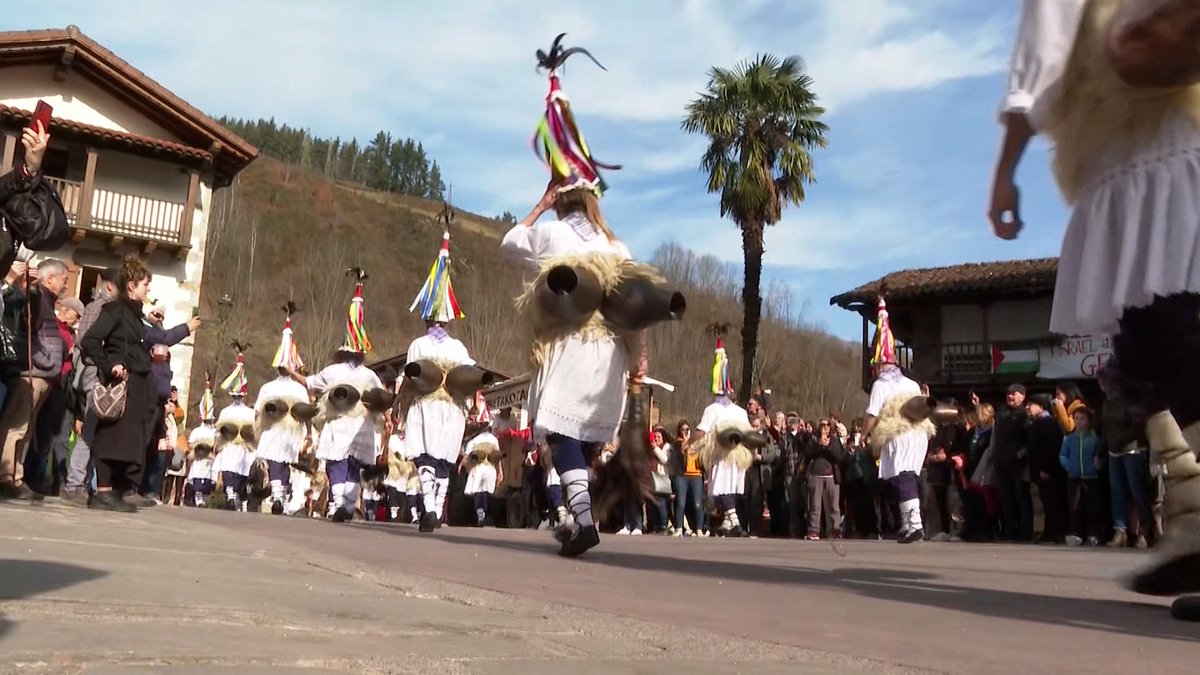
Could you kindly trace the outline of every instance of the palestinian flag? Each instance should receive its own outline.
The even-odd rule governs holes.
[[[1037,348],[1025,349],[1002,349],[993,344],[992,349],[992,368],[994,374],[1032,374],[1038,372],[1040,364],[1039,355]]]

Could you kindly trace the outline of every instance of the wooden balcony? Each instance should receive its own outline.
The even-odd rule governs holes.
[[[122,243],[134,243],[146,254],[160,247],[182,258],[190,248],[192,209],[187,203],[147,198],[143,196],[100,189],[87,190],[85,183],[46,176],[47,181],[55,187],[59,194],[72,230],[72,241],[77,244],[89,237],[97,237],[106,240],[108,248],[115,251]],[[188,196],[194,204],[195,197],[194,180]]]

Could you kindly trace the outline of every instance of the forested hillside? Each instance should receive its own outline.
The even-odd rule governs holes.
[[[283,306],[290,296],[302,309],[295,319],[295,334],[303,357],[314,370],[326,364],[341,340],[353,281],[345,273],[352,266],[364,267],[370,275],[365,287],[367,329],[373,346],[371,361],[404,352],[409,342],[423,331],[423,323],[408,310],[438,250],[443,228],[436,218],[443,205],[401,189],[378,192],[351,179],[372,174],[355,174],[365,155],[360,152],[347,179],[316,164],[275,160],[272,153],[254,163],[214,199],[202,296],[203,315],[210,320],[198,337],[194,376],[201,379],[209,369],[217,380],[233,366],[232,340],[251,343],[246,358],[253,393],[271,375],[270,365],[284,317]],[[683,289],[690,303],[685,321],[651,329],[649,341],[652,376],[679,386],[676,393],[660,397],[665,419],[696,418],[707,402],[713,343],[705,329],[710,322],[733,323],[726,343],[734,366],[740,365],[738,335],[740,274],[733,266],[666,244],[655,253],[654,262]],[[757,378],[773,390],[776,403],[811,417],[842,409],[851,417],[866,403],[859,388],[859,349],[804,324],[785,286],[775,285],[766,293]],[[458,210],[452,231],[453,286],[468,318],[451,323],[450,332],[464,341],[477,361],[508,374],[527,371],[529,340],[511,305],[520,288],[519,273],[499,261],[498,244],[508,224]],[[317,156],[318,139],[279,133],[300,142],[300,159]],[[223,295],[233,301],[225,322],[215,321]]]

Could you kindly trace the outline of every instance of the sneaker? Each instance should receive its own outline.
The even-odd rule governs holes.
[[[629,528],[627,527],[623,527],[623,528],[615,533],[618,535],[629,535],[631,532]]]
[[[89,495],[86,489],[82,488],[75,488],[71,489],[64,489],[61,494],[61,502],[68,505],[87,508],[89,501]]]
[[[1135,542],[1135,548],[1140,549],[1144,549],[1148,548],[1148,543],[1144,535],[1139,534]]]
[[[642,536],[644,532],[640,529],[635,529],[628,533],[632,536]]]
[[[816,533],[809,533],[805,536],[805,540],[810,541],[820,541],[820,536]]]
[[[1088,545],[1092,547],[1097,547],[1101,546],[1098,538],[1094,536],[1089,536],[1087,540]]]
[[[588,526],[586,527],[579,527],[570,532],[568,538],[563,543],[558,555],[565,557],[577,557],[599,544],[599,536],[595,526]]]
[[[157,500],[148,496],[132,493],[125,496],[124,501],[139,508],[146,508],[158,505]]]
[[[1127,546],[1128,540],[1126,530],[1122,529],[1115,530],[1112,539],[1107,544],[1108,547],[1115,548],[1123,548]]]
[[[111,491],[97,492],[90,501],[88,508],[96,510],[102,510],[129,513],[136,512],[138,509],[136,505],[130,503],[123,499],[118,497]]]
[[[43,500],[44,496],[34,491],[26,484],[16,485],[8,483],[0,486],[0,499],[28,501],[34,502]]]
[[[909,532],[901,537],[898,541],[902,544],[909,544],[922,541],[924,537],[924,533],[923,529],[918,529]]]
[[[1065,539],[1065,543],[1067,546],[1076,547],[1081,546],[1083,542],[1082,538],[1076,535],[1068,535]]]
[[[950,537],[948,533],[943,532],[939,532],[932,536],[930,539],[931,542],[937,542],[941,543],[949,541]]]
[[[1191,552],[1178,555],[1166,556],[1140,571],[1127,580],[1125,585],[1131,590],[1138,593],[1157,596],[1170,596],[1200,593],[1200,552]]]
[[[1185,621],[1196,622],[1200,622],[1200,596],[1185,596],[1174,601],[1171,608],[1171,616],[1176,619]]]
[[[670,536],[680,538],[684,536],[684,531],[682,530],[676,530],[672,532]]]
[[[282,515],[284,512],[284,503],[276,501],[272,504],[271,511],[272,515]]]
[[[953,535],[949,537],[948,541],[952,543],[960,543],[964,540],[959,536],[957,535]]]

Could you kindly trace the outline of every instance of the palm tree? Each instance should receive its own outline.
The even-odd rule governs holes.
[[[762,301],[760,293],[765,227],[777,223],[786,204],[798,205],[805,197],[804,185],[815,181],[810,150],[826,146],[827,125],[818,120],[825,110],[819,106],[803,61],[795,55],[782,60],[765,53],[730,70],[713,67],[706,91],[687,106],[687,115],[681,127],[689,133],[704,133],[711,142],[701,162],[701,169],[708,174],[708,192],[720,192],[720,216],[729,216],[742,231],[744,264],[741,401],[748,401],[752,388]]]

